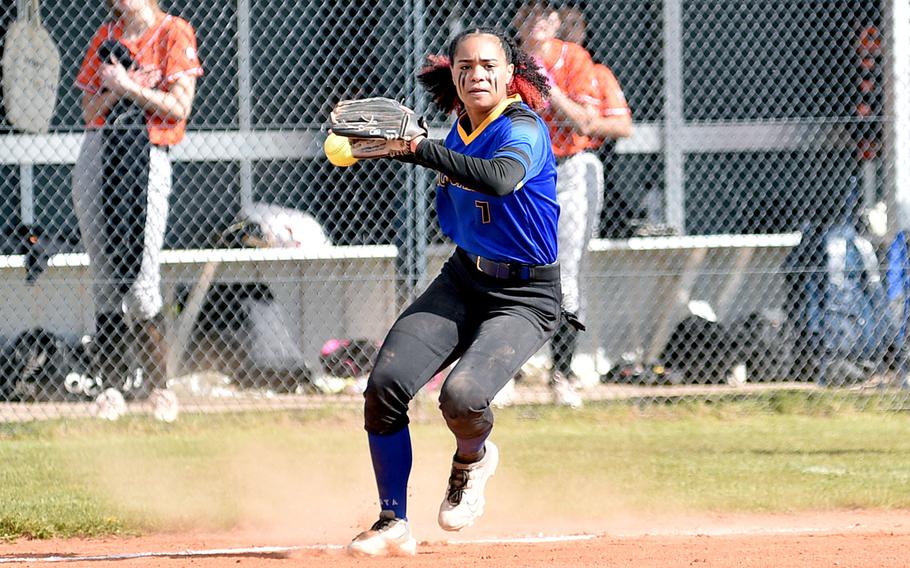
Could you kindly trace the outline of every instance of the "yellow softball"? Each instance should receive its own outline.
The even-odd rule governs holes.
[[[330,132],[326,138],[323,146],[325,155],[332,164],[339,167],[347,167],[358,161],[352,154],[352,150],[349,139]]]

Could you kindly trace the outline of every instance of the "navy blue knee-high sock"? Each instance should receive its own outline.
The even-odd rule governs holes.
[[[389,435],[368,434],[369,444],[373,467],[378,489],[381,509],[394,511],[396,518],[407,519],[407,487],[412,464],[412,449],[408,426],[397,432]]]
[[[489,436],[489,432],[478,437],[466,439],[464,438],[456,438],[457,451],[456,451],[455,460],[464,463],[471,463],[481,459],[484,452],[485,442]]]

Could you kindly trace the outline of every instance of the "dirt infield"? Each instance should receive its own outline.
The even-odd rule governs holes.
[[[543,534],[551,537],[510,536],[486,526],[453,536],[453,541],[431,538],[421,544],[416,558],[358,559],[348,558],[339,547],[350,535],[341,528],[318,526],[320,515],[311,517],[310,529],[296,526],[270,530],[252,529],[218,533],[158,534],[134,539],[22,541],[0,544],[0,564],[19,566],[43,566],[51,564],[91,567],[189,566],[207,568],[234,566],[405,567],[522,567],[599,566],[649,568],[681,566],[714,567],[906,567],[910,561],[910,512],[849,511],[782,515],[722,515],[658,519],[630,518],[623,523],[615,519],[579,532],[580,526],[569,526],[560,534],[558,528],[542,521]]]
[[[232,446],[216,472],[231,481],[212,493],[199,485],[212,478],[187,468],[166,476],[161,464],[186,464],[182,461],[161,461],[167,454],[153,453],[146,460],[134,452],[97,454],[76,452],[79,460],[96,459],[100,463],[86,470],[106,473],[93,477],[103,498],[133,504],[127,511],[146,511],[164,527],[181,527],[180,531],[125,538],[0,542],[0,567],[57,565],[91,567],[199,567],[258,566],[483,567],[495,568],[597,566],[646,568],[653,567],[910,567],[910,510],[851,510],[766,514],[688,514],[657,496],[648,501],[625,498],[626,485],[602,480],[596,467],[584,476],[541,475],[531,468],[508,461],[487,489],[487,511],[477,525],[459,533],[446,533],[436,526],[436,513],[452,459],[448,436],[432,405],[415,409],[433,418],[434,428],[423,428],[414,440],[415,466],[409,482],[408,511],[415,535],[421,543],[416,558],[356,559],[346,557],[342,548],[355,534],[375,521],[375,486],[366,445],[338,448],[325,441],[361,435],[359,421],[343,415],[329,425],[341,435],[326,439],[322,423],[305,432],[325,448],[300,460],[299,437],[268,438],[260,435]],[[204,513],[229,507],[228,522],[244,524],[231,531],[214,531],[221,516]],[[521,430],[526,418],[516,415],[511,426]],[[512,437],[513,449],[529,441]],[[282,430],[300,425],[280,423]]]

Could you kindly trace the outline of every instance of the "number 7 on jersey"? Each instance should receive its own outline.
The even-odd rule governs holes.
[[[488,224],[491,222],[490,209],[489,202],[477,200],[475,202],[475,206],[480,209],[481,215],[482,224]]]

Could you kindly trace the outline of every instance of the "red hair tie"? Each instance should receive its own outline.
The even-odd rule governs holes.
[[[427,56],[427,63],[421,71],[421,74],[424,73],[443,68],[447,68],[451,67],[450,59],[444,55],[431,54]]]

